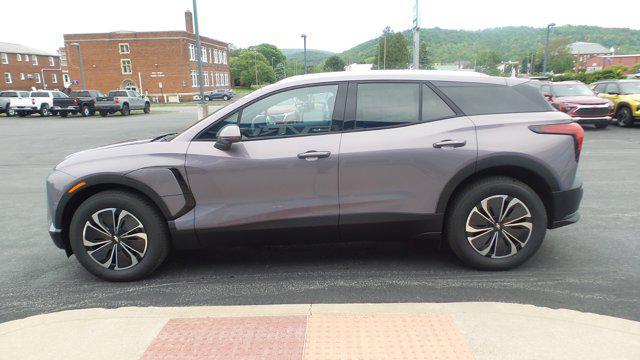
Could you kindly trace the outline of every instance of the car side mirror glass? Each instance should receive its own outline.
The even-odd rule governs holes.
[[[230,124],[221,129],[218,133],[216,142],[214,145],[214,147],[220,150],[226,151],[230,149],[232,144],[241,140],[241,134],[239,126],[234,124]]]

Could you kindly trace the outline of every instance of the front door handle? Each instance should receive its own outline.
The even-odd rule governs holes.
[[[297,155],[298,158],[301,159],[309,161],[313,161],[317,160],[321,158],[326,158],[330,156],[332,152],[326,151],[317,151],[311,150]]]
[[[455,148],[462,147],[466,145],[466,140],[458,140],[446,139],[448,140],[443,140],[439,142],[433,143],[433,147],[438,149],[441,148]]]

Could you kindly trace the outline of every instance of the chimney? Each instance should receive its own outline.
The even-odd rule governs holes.
[[[192,12],[190,10],[186,10],[188,11],[185,11],[185,19],[186,31],[190,33],[194,33],[194,29]]]

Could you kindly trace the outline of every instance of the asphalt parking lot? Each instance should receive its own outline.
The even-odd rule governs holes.
[[[481,272],[467,269],[449,253],[421,243],[400,240],[382,243],[280,246],[271,245],[222,249],[212,251],[173,254],[151,278],[139,282],[114,284],[98,280],[85,271],[73,257],[67,259],[63,252],[54,246],[47,234],[44,179],[55,164],[68,154],[87,148],[129,139],[149,137],[178,130],[195,121],[196,108],[161,108],[149,115],[137,114],[129,117],[111,116],[107,118],[0,118],[0,322],[60,310],[95,307],[307,303],[500,301],[592,312],[640,321],[640,207],[640,125],[627,130],[612,126],[605,130],[587,130],[580,170],[585,189],[581,221],[576,225],[550,231],[540,251],[523,267],[507,272]]]

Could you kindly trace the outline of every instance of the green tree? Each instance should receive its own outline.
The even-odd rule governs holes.
[[[426,42],[422,41],[420,44],[419,55],[419,65],[420,69],[426,70],[433,69],[433,64],[429,55]]]
[[[280,64],[286,62],[286,57],[275,45],[264,43],[257,45],[251,47],[248,49],[256,51],[263,55],[267,61],[268,65],[273,65],[274,69]]]
[[[345,61],[340,57],[336,55],[335,55],[326,59],[323,66],[323,70],[327,72],[338,71],[344,71],[344,68],[346,65]]]
[[[499,53],[495,51],[483,51],[478,54],[477,59],[477,71],[481,72],[486,74],[496,76],[501,74],[497,67],[501,61],[501,57]]]
[[[407,43],[407,38],[401,33],[394,33],[390,27],[386,27],[378,43],[377,50],[377,58],[374,67],[378,69],[405,69],[408,67],[409,55],[409,51]]]
[[[229,66],[231,70],[232,77],[234,85],[244,86],[248,87],[248,86],[272,83],[276,80],[275,71],[267,61],[267,59],[260,53],[256,51],[244,49],[245,50],[239,50],[234,56],[229,59]]]

